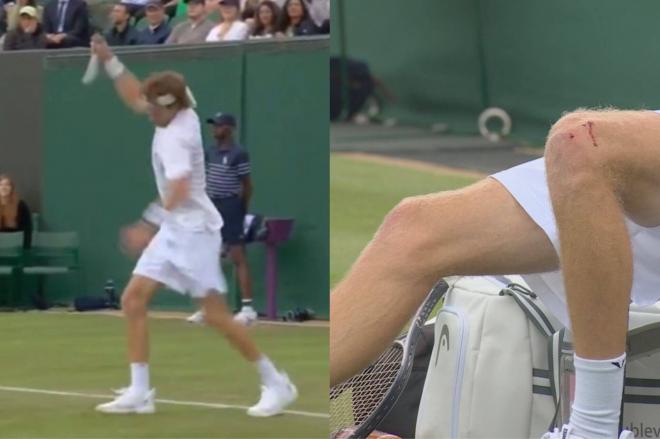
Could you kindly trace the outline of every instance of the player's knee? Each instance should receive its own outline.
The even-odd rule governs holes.
[[[229,313],[221,312],[217,310],[211,309],[206,308],[204,314],[205,318],[205,322],[210,326],[214,327],[222,332],[226,332],[228,325],[232,322],[232,317]]]
[[[601,159],[595,150],[594,143],[595,141],[587,113],[577,115],[571,114],[561,119],[554,125],[548,137],[545,150],[545,159],[549,182],[552,186],[558,184],[571,186],[598,176],[602,168]]]
[[[408,197],[399,202],[386,216],[376,235],[376,239],[381,241],[406,240],[405,236],[410,229],[419,219],[424,209],[421,195],[416,197]]]
[[[122,295],[121,302],[122,310],[125,316],[130,317],[142,316],[142,315],[146,314],[146,303],[140,297],[135,294],[130,294],[128,292]]]
[[[446,192],[441,194],[425,195],[405,198],[393,209],[387,215],[376,236],[375,241],[387,244],[389,249],[394,249],[403,258],[408,258],[415,254],[419,256],[426,246],[436,244],[442,231],[438,229],[437,223],[431,228],[428,223],[437,219],[434,212],[443,211],[450,208],[449,206],[455,199],[454,192]],[[433,230],[435,236],[431,238],[425,231]]]

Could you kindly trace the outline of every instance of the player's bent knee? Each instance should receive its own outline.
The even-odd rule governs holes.
[[[141,316],[146,314],[147,307],[145,301],[135,294],[129,293],[131,292],[127,292],[122,295],[121,302],[122,311],[126,317],[130,317]]]
[[[373,242],[377,249],[382,247],[391,257],[407,263],[413,260],[418,262],[413,267],[422,271],[427,270],[422,261],[427,260],[425,255],[435,252],[439,246],[443,245],[449,240],[453,222],[444,220],[440,212],[454,212],[460,209],[460,205],[463,198],[460,191],[448,191],[442,193],[405,198],[395,208],[390,211],[376,234]]]
[[[546,144],[544,157],[549,180],[552,184],[553,178],[566,182],[583,178],[600,173],[602,166],[601,159],[596,153],[589,137],[583,133],[585,127],[572,125],[558,128],[548,140]]]
[[[413,245],[412,239],[414,234],[423,231],[415,226],[425,217],[425,205],[422,196],[405,198],[400,202],[387,214],[374,239],[376,243],[384,243],[388,245],[393,245],[401,251],[405,250],[406,246]]]
[[[225,333],[227,329],[233,321],[230,313],[223,312],[216,310],[211,310],[207,308],[205,310],[205,320],[207,324]]]

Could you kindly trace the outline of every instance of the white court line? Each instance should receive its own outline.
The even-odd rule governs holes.
[[[98,394],[61,391],[16,387],[0,386],[0,391],[43,394],[62,396],[72,396],[84,398],[99,399],[113,399],[115,395]],[[203,407],[223,409],[246,410],[250,407],[247,406],[225,404],[217,403],[210,403],[190,401],[182,401],[166,399],[156,399],[155,401],[162,404]],[[292,410],[286,410],[282,412],[285,414],[308,417],[323,418],[330,418],[329,414],[322,413]]]

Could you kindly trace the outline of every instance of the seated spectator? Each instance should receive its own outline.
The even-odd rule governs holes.
[[[249,28],[246,23],[240,20],[239,12],[239,0],[219,0],[220,10],[221,22],[211,30],[206,38],[207,42],[233,41],[238,40],[243,40],[247,39],[249,32]]]
[[[19,12],[19,20],[17,28],[7,33],[3,45],[4,51],[18,50],[45,49],[47,44],[46,37],[38,20],[36,7],[28,6],[23,6]]]
[[[18,232],[21,231],[24,233],[24,247],[29,248],[31,241],[32,227],[31,214],[27,204],[18,196],[13,183],[10,177],[6,175],[0,175],[0,233]]]
[[[305,36],[318,34],[319,30],[311,19],[308,11],[307,6],[303,0],[286,0],[281,16],[279,34],[280,35],[291,37],[296,36]]]
[[[138,33],[138,44],[143,45],[149,45],[164,44],[170,34],[171,30],[169,26],[166,22],[164,6],[160,0],[149,0],[146,5],[145,9],[148,26]]]
[[[15,30],[18,26],[19,18],[20,11],[23,6],[31,6],[35,8],[37,12],[37,18],[39,22],[42,22],[43,16],[43,6],[37,5],[35,0],[18,0],[18,3],[10,3],[6,5],[6,17],[7,31]]]
[[[84,0],[50,0],[45,6],[43,14],[43,29],[46,34],[47,44],[47,48],[64,48],[82,46],[89,46],[90,34],[89,14],[86,1]]]
[[[133,45],[137,44],[138,33],[130,23],[131,16],[127,5],[120,3],[114,5],[110,14],[110,20],[112,24],[112,28],[106,32],[105,38],[109,46],[120,46]]]
[[[207,19],[205,4],[205,0],[184,0],[187,5],[187,14],[188,20],[180,23],[175,26],[165,44],[197,44],[205,42],[207,34],[215,27],[214,23]]]
[[[316,26],[321,34],[330,34],[330,4],[329,0],[304,0],[308,9],[310,17]]]
[[[264,0],[259,6],[254,21],[254,28],[249,38],[272,38],[277,32],[277,23],[279,19],[279,8],[272,0]]]

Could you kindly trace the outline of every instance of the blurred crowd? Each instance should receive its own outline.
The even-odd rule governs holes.
[[[51,49],[89,46],[91,35],[95,32],[103,33],[110,45],[198,44],[208,42],[234,41],[263,38],[282,38],[326,34],[330,33],[330,0],[122,0],[111,5],[108,20],[109,24],[103,28],[93,23],[87,0],[47,0],[42,3],[37,0],[0,0],[0,39],[3,50]]]

